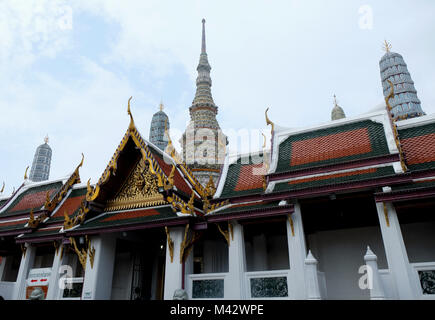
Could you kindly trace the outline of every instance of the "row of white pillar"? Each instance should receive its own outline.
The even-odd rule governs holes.
[[[294,211],[286,222],[290,268],[289,279],[292,289],[289,293],[291,299],[321,299],[317,268],[317,262],[311,253],[307,251],[300,207],[297,202],[294,207]],[[393,205],[389,203],[385,204],[386,211],[383,203],[377,203],[377,209],[388,265],[396,286],[399,299],[416,299],[419,288],[413,277],[396,212]],[[92,267],[88,258],[87,262],[82,295],[82,299],[110,299],[115,257],[116,239],[115,235],[108,234],[91,237],[92,245],[95,249],[94,263]],[[193,268],[193,261],[191,256],[186,260],[183,273],[183,265],[180,261],[180,249],[184,236],[185,227],[174,227],[169,230],[174,245],[173,250],[173,260],[171,261],[169,246],[166,251],[166,263],[164,291],[164,299],[172,299],[174,292],[187,282],[187,274],[191,273]],[[233,232],[234,238],[230,239],[228,283],[232,286],[225,299],[247,299],[244,277],[246,265],[244,246],[243,226],[233,221]],[[35,247],[26,244],[27,248],[26,253],[22,258],[13,295],[13,299],[24,299],[26,280],[35,258]],[[57,284],[61,275],[57,272],[62,264],[60,254],[56,254],[54,259],[47,299],[56,299],[59,293]],[[378,286],[380,282],[375,259],[367,253],[365,263],[375,270],[374,289],[370,292],[373,299],[385,297],[382,288]]]

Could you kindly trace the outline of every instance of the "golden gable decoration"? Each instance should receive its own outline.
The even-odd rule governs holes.
[[[141,159],[129,176],[114,199],[107,202],[105,211],[110,211],[121,210],[159,205],[166,203],[162,194],[159,193],[158,188],[158,180],[155,174],[152,173],[148,165]]]

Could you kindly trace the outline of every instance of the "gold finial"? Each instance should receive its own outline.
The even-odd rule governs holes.
[[[262,148],[265,149],[266,147],[266,135],[265,137],[264,133],[261,133],[263,137],[263,144]]]
[[[334,94],[333,98],[334,96],[334,106],[337,106],[338,105],[336,95]]]
[[[49,140],[48,133],[44,139],[45,144],[48,144]]]
[[[162,101],[161,101],[159,105],[159,106],[160,111],[163,111],[164,107],[164,105]]]
[[[3,185],[1,191],[0,189],[0,193],[3,193],[4,191],[5,186],[5,182],[3,182]]]
[[[28,178],[27,174],[29,167],[28,165],[25,171],[24,180],[27,180]]]
[[[392,47],[392,45],[388,42],[386,41],[388,40],[384,40],[383,48],[388,54],[391,51]]]
[[[269,109],[268,107],[265,112],[266,122],[267,125],[271,125],[272,129],[272,133],[274,132],[274,128],[275,126],[273,122],[271,121],[270,120],[268,117],[267,113]]]
[[[132,98],[131,96],[128,101],[128,108],[127,112],[131,119],[130,126],[130,128],[133,124],[134,126],[134,122],[130,107],[130,102]]]
[[[85,154],[81,153],[82,157],[82,159],[80,163],[77,168],[79,168],[83,166],[84,159],[84,155]]]

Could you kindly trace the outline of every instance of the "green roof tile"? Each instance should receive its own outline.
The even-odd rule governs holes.
[[[275,173],[285,172],[308,168],[316,166],[343,163],[348,161],[374,157],[377,156],[389,154],[389,150],[384,130],[383,125],[370,120],[366,120],[360,122],[352,123],[334,127],[306,132],[290,136],[279,145],[279,151],[278,164]],[[313,141],[335,135],[326,145],[331,146],[331,150],[315,149],[314,154],[309,154],[305,152],[295,155],[292,146],[295,142],[300,145],[305,141],[309,142],[313,138],[312,143],[317,144]],[[355,141],[349,138],[349,134],[354,130],[353,139],[360,139],[361,135],[355,134],[355,130],[367,129],[369,141],[365,142],[361,144],[362,140],[358,141],[365,150],[354,150]],[[306,158],[306,163],[302,162],[296,165],[291,165],[292,156]],[[334,137],[338,138],[340,144],[334,147]],[[345,145],[344,152],[340,152],[340,145]]]
[[[327,176],[321,176],[315,177],[319,180],[309,180],[301,179],[300,183],[291,184],[288,182],[277,183],[274,188],[273,192],[288,191],[294,191],[308,188],[323,187],[323,186],[336,185],[352,182],[364,181],[376,178],[391,176],[396,175],[392,166],[385,167],[376,168],[373,172],[369,172],[365,170],[356,170],[352,172],[348,172],[349,175],[344,176],[336,177],[327,178]],[[360,174],[355,174],[355,172],[360,172]]]

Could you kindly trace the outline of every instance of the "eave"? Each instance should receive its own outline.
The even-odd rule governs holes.
[[[149,222],[128,224],[116,226],[102,227],[97,227],[88,229],[72,230],[67,230],[65,234],[67,238],[73,236],[88,235],[108,233],[129,231],[146,229],[162,227],[176,226],[181,225],[185,225],[189,223],[192,217],[182,217],[175,219],[161,220]]]
[[[351,161],[347,161],[346,163],[335,164],[323,166],[314,166],[309,168],[283,172],[276,173],[272,173],[267,176],[269,182],[300,177],[309,175],[320,174],[337,171],[352,169],[362,167],[384,164],[400,161],[400,157],[399,154],[390,154],[386,155],[378,156],[363,159],[359,159]]]

